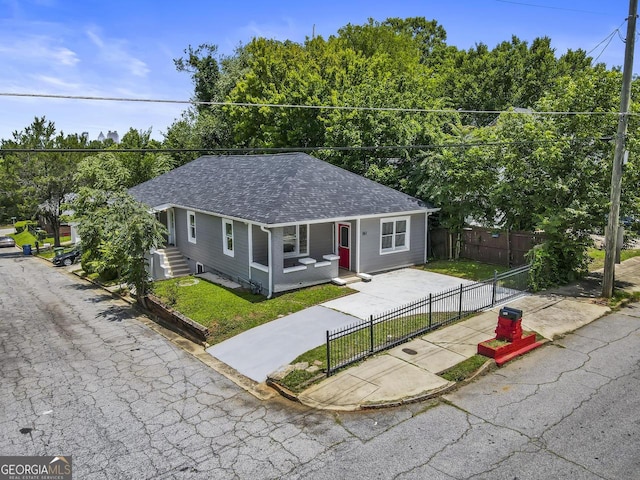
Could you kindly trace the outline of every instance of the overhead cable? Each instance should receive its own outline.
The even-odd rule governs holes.
[[[351,106],[341,105],[280,104],[268,103],[236,102],[202,101],[192,100],[157,99],[122,97],[91,96],[32,93],[0,92],[0,97],[17,97],[99,101],[148,103],[179,104],[231,107],[249,107],[264,108],[262,107],[301,109],[332,110],[396,112],[445,114],[459,113],[470,114],[491,114],[498,115],[502,114],[525,115],[611,115],[620,116],[621,112],[567,111],[533,111],[525,109],[511,110],[489,110],[453,109],[439,109],[392,107]],[[640,115],[636,113],[631,113],[627,115]]]

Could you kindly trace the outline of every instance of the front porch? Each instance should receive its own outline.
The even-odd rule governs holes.
[[[280,227],[267,228],[251,225],[249,230],[250,244],[250,280],[261,284],[264,291],[275,293],[333,281],[340,276],[340,266],[344,263],[345,257],[340,255],[336,236],[337,232],[335,221],[316,224],[303,224]],[[342,242],[347,244],[347,238]]]

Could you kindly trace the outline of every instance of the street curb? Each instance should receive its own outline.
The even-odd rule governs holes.
[[[472,382],[477,378],[497,368],[494,359],[487,359],[476,371],[473,375],[463,380],[456,382],[451,382],[440,389],[436,389],[416,396],[402,399],[395,402],[382,403],[378,404],[365,404],[360,406],[360,410],[378,409],[404,405],[428,400],[444,395]]]
[[[333,411],[359,411],[372,410],[396,407],[429,400],[452,392],[476,380],[477,378],[502,367],[497,365],[494,359],[488,358],[471,376],[463,380],[456,382],[452,382],[442,387],[418,394],[418,395],[377,403],[369,403],[335,406],[322,404],[301,400],[298,395],[292,392],[281,385],[268,379],[267,384],[285,398],[297,403],[320,410]],[[540,342],[540,347],[553,342],[549,339],[543,338]]]
[[[300,399],[297,394],[293,393],[285,387],[268,379],[267,384],[281,395],[286,398],[292,401],[315,409],[329,411],[359,411],[391,408],[420,402],[432,399],[448,393],[475,380],[475,379],[491,370],[498,368],[493,359],[488,359],[473,375],[466,379],[458,382],[450,382],[442,387],[418,394],[414,396],[408,397],[376,403],[368,403],[336,406],[320,404],[316,402],[311,402]]]
[[[297,396],[296,394],[277,382],[273,381],[271,378],[267,378],[266,384],[273,389],[279,394],[289,400],[297,403],[304,404]]]

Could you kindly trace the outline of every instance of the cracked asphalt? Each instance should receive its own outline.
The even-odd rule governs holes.
[[[439,400],[391,409],[345,414],[314,411],[281,399],[260,401],[141,323],[127,304],[44,262],[12,252],[0,252],[0,455],[73,455],[75,479],[236,478],[338,479],[357,478],[402,479],[557,479],[638,479],[640,456],[640,306],[629,306],[477,380]]]

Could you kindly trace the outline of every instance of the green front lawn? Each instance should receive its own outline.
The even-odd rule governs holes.
[[[475,281],[485,280],[493,277],[496,270],[501,273],[510,269],[507,267],[490,264],[464,259],[457,260],[434,260],[417,268],[425,270]]]
[[[153,289],[155,294],[165,303],[195,321],[209,328],[211,333],[210,343],[217,343],[250,329],[278,318],[314,305],[355,292],[351,289],[328,284],[303,289],[283,294],[268,300],[263,295],[256,295],[241,289],[230,289],[214,284],[202,279],[196,284],[190,285],[192,277],[183,277],[175,279],[156,282]]]
[[[589,270],[593,271],[604,268],[605,256],[605,250],[603,249],[590,248],[588,251],[588,254],[591,259],[591,263],[589,265]],[[621,250],[621,261],[623,261],[633,257],[640,256],[640,249],[630,249],[626,250]]]
[[[18,234],[9,234],[8,236],[13,237],[16,243],[19,246],[30,244],[35,252],[35,244],[37,240],[27,229]],[[41,246],[48,242],[53,246],[54,241],[53,237],[48,237],[39,242]],[[61,243],[72,241],[70,236],[60,238]]]

